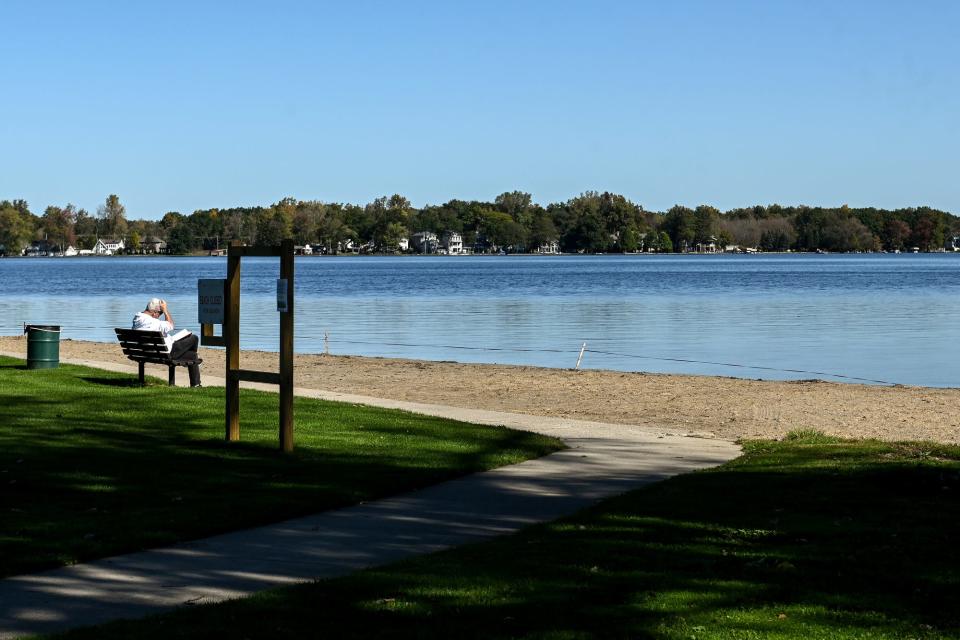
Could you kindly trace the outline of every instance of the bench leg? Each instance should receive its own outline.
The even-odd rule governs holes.
[[[169,386],[175,386],[176,366],[174,365],[168,365],[168,382]]]
[[[145,385],[145,363],[141,361],[142,362],[138,362],[138,376],[140,385],[143,386]]]

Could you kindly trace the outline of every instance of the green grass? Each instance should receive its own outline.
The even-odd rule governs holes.
[[[502,428],[483,427],[403,412],[296,398],[295,453],[288,456],[277,451],[278,403],[276,394],[241,391],[241,443],[223,442],[223,390],[171,388],[159,381],[141,389],[133,376],[68,365],[52,370],[25,370],[22,360],[0,359],[0,575],[12,575],[272,522],[429,485],[466,473],[518,462],[563,448],[558,440]]]
[[[606,502],[575,517],[533,528],[514,536],[313,584],[270,591],[248,599],[184,610],[138,622],[115,623],[67,635],[71,638],[301,638],[305,637],[464,638],[664,638],[680,640],[718,638],[960,638],[960,447],[913,443],[844,442],[813,432],[800,432],[781,442],[747,442],[744,456],[717,469],[681,476]]]

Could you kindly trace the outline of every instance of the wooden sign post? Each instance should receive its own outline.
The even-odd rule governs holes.
[[[224,284],[223,336],[215,336],[212,324],[201,324],[201,344],[226,347],[225,437],[227,441],[240,441],[239,416],[239,382],[246,381],[279,385],[279,446],[283,452],[292,452],[294,447],[293,426],[293,384],[294,326],[294,249],[292,240],[283,240],[280,246],[243,246],[237,241],[232,242],[228,249],[227,277]],[[241,258],[245,256],[268,256],[280,258],[280,279],[278,283],[278,292],[283,294],[284,300],[277,299],[280,320],[279,373],[240,369],[240,276]]]

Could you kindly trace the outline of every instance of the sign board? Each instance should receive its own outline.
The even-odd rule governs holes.
[[[198,322],[202,324],[224,324],[224,303],[225,279],[198,279]]]
[[[277,279],[277,311],[281,313],[285,313],[289,312],[288,303],[288,279]]]

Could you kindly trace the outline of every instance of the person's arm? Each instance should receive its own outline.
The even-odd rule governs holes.
[[[166,320],[170,326],[171,331],[175,325],[174,320],[170,312],[166,301],[161,301],[161,309],[164,315]]]

